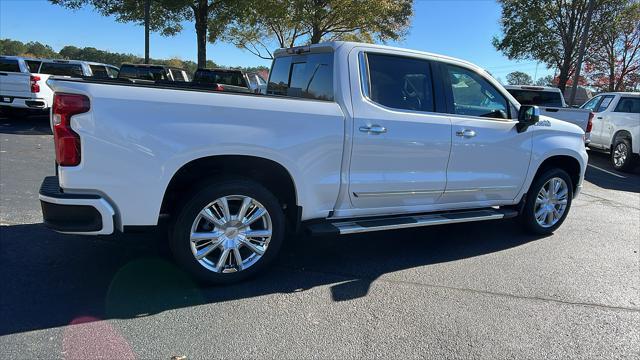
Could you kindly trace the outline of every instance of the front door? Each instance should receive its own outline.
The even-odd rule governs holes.
[[[349,197],[354,208],[376,208],[418,206],[432,204],[438,201],[446,187],[446,171],[451,144],[451,125],[449,115],[436,113],[433,80],[430,62],[424,59],[369,52],[359,56],[362,85],[361,92],[353,91],[354,120],[353,141],[349,177]]]
[[[459,203],[509,201],[515,198],[523,186],[531,158],[532,130],[519,133],[516,128],[517,121],[510,118],[515,109],[495,86],[481,74],[470,69],[442,63],[443,75],[446,89],[451,89],[448,93],[452,123],[453,140],[451,154],[447,172],[447,185],[441,203]]]

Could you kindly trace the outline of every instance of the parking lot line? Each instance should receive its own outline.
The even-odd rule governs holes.
[[[592,164],[588,164],[588,166],[596,169],[611,175],[615,176],[619,178],[626,179],[626,177],[612,172],[601,168],[593,165]]]

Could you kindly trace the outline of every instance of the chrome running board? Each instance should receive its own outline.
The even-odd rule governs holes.
[[[471,210],[462,211],[426,214],[397,217],[371,218],[348,220],[337,220],[335,221],[309,225],[308,228],[312,235],[328,235],[332,234],[337,235],[362,233],[367,232],[390,230],[439,225],[510,218],[518,215],[517,211],[509,209],[500,209],[489,208],[485,209]]]

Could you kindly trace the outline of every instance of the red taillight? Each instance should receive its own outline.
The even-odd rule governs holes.
[[[60,93],[55,93],[53,101],[53,129],[57,163],[61,166],[75,166],[79,165],[81,157],[80,139],[79,135],[72,130],[70,122],[72,116],[78,114],[87,112],[90,108],[90,103],[89,98],[83,95]]]
[[[214,89],[214,90],[219,91],[224,91],[224,87],[222,85],[218,84],[217,83]]]
[[[40,92],[40,87],[38,83],[41,79],[39,76],[30,75],[30,89],[31,93],[36,93]]]
[[[585,133],[589,133],[592,131],[593,123],[593,119],[595,115],[593,112],[590,112],[587,125],[585,132]]]

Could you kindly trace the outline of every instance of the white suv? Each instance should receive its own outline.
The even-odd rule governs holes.
[[[635,158],[640,152],[640,93],[622,92],[600,93],[580,107],[594,112],[593,125],[589,147],[610,152],[613,166],[618,170],[629,170],[633,167]]]

